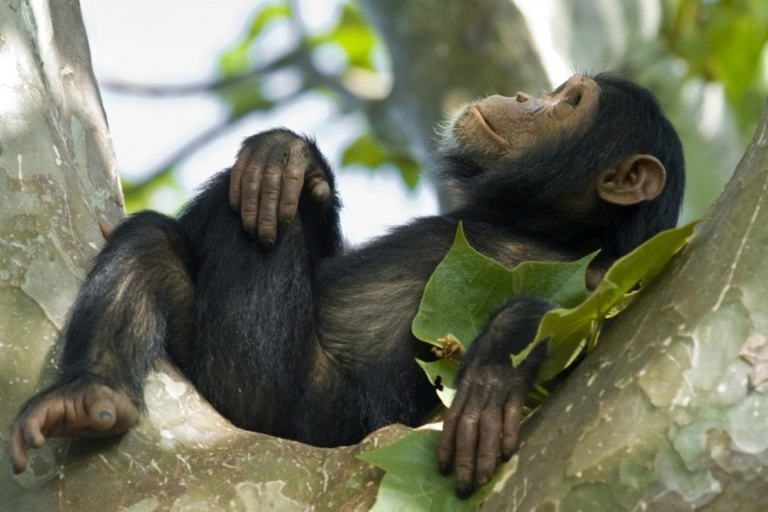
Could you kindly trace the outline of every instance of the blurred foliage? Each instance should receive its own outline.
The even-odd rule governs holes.
[[[368,23],[361,15],[356,5],[347,3],[344,7],[338,23],[335,27],[323,34],[308,39],[311,48],[316,48],[324,44],[338,45],[346,54],[349,66],[376,71],[374,63],[373,54],[378,41],[377,37]]]
[[[175,166],[167,166],[160,172],[155,174],[154,179],[135,182],[121,179],[121,187],[123,191],[126,211],[130,213],[144,209],[151,208],[153,198],[158,192],[173,191],[177,193],[182,193],[182,188],[179,182],[174,175]]]
[[[358,165],[374,170],[391,163],[397,167],[406,186],[412,190],[418,185],[421,174],[420,168],[413,158],[405,154],[395,155],[379,146],[369,131],[363,134],[345,150],[340,164],[344,167]]]
[[[338,114],[364,111],[387,96],[391,82],[384,47],[354,0],[341,0],[336,19],[321,29],[310,29],[303,21],[295,0],[272,0],[259,3],[241,38],[223,53],[219,62],[220,80],[205,86],[204,90],[219,97],[229,108],[229,116],[223,123],[224,129],[252,113],[265,112],[308,91],[320,92],[335,101]],[[750,137],[757,122],[768,87],[768,0],[661,0],[663,15],[660,39],[669,52],[686,60],[690,76],[722,83],[744,140]],[[419,182],[422,169],[412,155],[394,151],[377,142],[368,128],[344,151],[342,167],[364,167],[373,170],[391,166],[397,168],[405,184],[412,190]],[[146,178],[145,183],[128,184],[124,190],[129,211],[146,206],[152,194],[169,184],[166,174],[169,168],[176,167],[206,140],[198,140],[185,151],[181,151]],[[267,86],[271,77],[288,70],[300,75],[300,85],[292,89]],[[274,49],[275,31],[284,31],[290,34],[285,48]],[[158,179],[158,183],[148,187],[148,182]],[[224,130],[212,129],[210,135]]]
[[[768,89],[768,2],[764,0],[672,0],[663,3],[665,9],[662,36],[667,42],[671,51],[680,56],[689,64],[689,74],[700,76],[709,81],[722,82],[743,137],[750,137],[757,124]]]
[[[370,102],[380,99],[382,86],[391,83],[382,60],[383,48],[376,34],[361,14],[356,2],[343,1],[336,21],[315,34],[303,24],[295,2],[287,0],[264,2],[258,6],[241,39],[224,52],[219,61],[220,80],[204,88],[229,106],[229,114],[223,125],[231,126],[247,115],[257,112],[267,112],[280,103],[288,101],[305,92],[315,91],[330,97],[337,105],[339,114],[362,110]],[[365,167],[373,170],[386,166],[395,166],[409,190],[414,189],[419,182],[421,171],[419,164],[409,155],[390,151],[371,136],[370,130],[366,130],[343,152],[342,167]],[[171,161],[153,173],[142,183],[125,183],[124,190],[128,212],[147,207],[152,196],[163,187],[171,185],[167,178],[168,171],[186,159],[198,145],[178,153]],[[286,70],[298,72],[301,78],[301,87],[284,95],[276,94],[265,86],[273,75]],[[270,39],[280,28],[294,35],[292,44],[275,52]],[[330,62],[332,55],[343,62]]]

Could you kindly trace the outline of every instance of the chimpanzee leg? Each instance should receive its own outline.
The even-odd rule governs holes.
[[[62,361],[62,381],[72,381],[86,374],[94,375],[116,389],[128,391],[137,402],[141,402],[144,378],[156,359],[166,353],[166,343],[173,348],[184,348],[193,334],[193,286],[187,266],[189,248],[175,220],[154,212],[143,212],[131,217],[117,228],[98,257],[77,299],[68,326]],[[186,357],[183,351],[171,349],[180,360]]]
[[[257,240],[245,234],[239,214],[228,203],[229,173],[223,173],[211,181],[207,188],[187,209],[180,221],[195,250],[197,265],[195,272],[195,303],[196,333],[191,366],[186,371],[203,395],[223,414],[240,427],[290,438],[297,437],[297,415],[311,382],[310,375],[318,361],[320,347],[315,338],[313,275],[316,262],[323,256],[331,254],[340,246],[336,201],[331,199],[322,204],[302,196],[299,203],[299,215],[291,224],[282,228],[272,250],[263,252]]]
[[[11,429],[11,457],[16,471],[22,471],[27,463],[26,453],[29,448],[42,446],[47,436],[66,436],[113,435],[127,430],[136,422],[143,397],[143,381],[155,360],[165,354],[168,346],[173,357],[183,366],[189,354],[184,351],[193,335],[193,286],[186,263],[189,259],[189,248],[175,220],[153,212],[143,212],[128,219],[115,230],[97,259],[78,296],[66,331],[60,378],[55,384],[31,398],[21,409]]]

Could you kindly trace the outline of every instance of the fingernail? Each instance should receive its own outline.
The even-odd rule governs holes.
[[[471,495],[472,491],[472,487],[469,485],[465,484],[462,484],[458,485],[456,491],[456,495],[461,499],[465,499],[467,498]]]
[[[502,452],[502,460],[505,462],[509,461],[512,457],[512,453],[510,452]]]
[[[273,249],[274,247],[274,241],[273,241],[269,239],[261,239],[260,241],[261,245],[264,250],[269,251]]]
[[[487,484],[489,480],[486,476],[485,476],[478,478],[478,484],[482,486]]]
[[[108,422],[112,421],[113,417],[111,413],[111,412],[104,410],[100,412],[100,419],[105,422]]]
[[[439,471],[442,475],[446,476],[450,474],[451,470],[451,465],[449,464],[440,464],[439,467]]]

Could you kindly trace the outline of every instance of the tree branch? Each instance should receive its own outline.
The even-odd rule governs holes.
[[[214,93],[223,89],[239,85],[286,67],[302,64],[303,58],[300,54],[301,48],[297,48],[265,66],[254,69],[246,73],[209,82],[190,84],[143,84],[120,80],[108,80],[100,83],[101,87],[120,93],[141,96],[153,96],[157,97],[180,96],[207,93]]]
[[[236,122],[233,118],[227,118],[226,120],[210,127],[186,143],[152,171],[139,182],[128,182],[123,184],[123,191],[125,195],[141,193],[145,191],[152,181],[163,175],[178,165],[185,160],[196,151],[209,143],[223,133]]]

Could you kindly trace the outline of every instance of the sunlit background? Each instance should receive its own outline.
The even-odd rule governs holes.
[[[366,88],[362,96],[386,95],[392,79],[386,51],[352,1],[332,0],[190,2],[181,0],[81,0],[96,75],[99,80],[129,211],[148,207],[173,214],[213,172],[231,165],[243,137],[279,125],[313,135],[339,172],[339,188],[345,207],[342,222],[346,237],[357,244],[413,217],[438,212],[438,196],[410,158],[383,150],[371,139],[364,114],[343,104],[321,85],[324,77],[339,77],[352,90]],[[685,215],[700,216],[718,192],[742,152],[760,112],[767,85],[768,3],[761,0],[641,1],[631,22],[621,18],[617,3],[604,6],[608,35],[600,41],[589,40],[596,32],[579,21],[579,1],[565,15],[560,1],[516,0],[524,14],[552,85],[560,82],[577,70],[600,70],[617,52],[632,55],[634,41],[621,38],[629,23],[643,44],[661,46],[669,57],[664,67],[657,60],[642,65],[632,60],[626,67],[635,79],[663,93],[662,100],[684,136],[691,179]],[[318,83],[313,84],[291,66],[292,52],[303,43],[310,48],[311,65]],[[254,74],[252,70],[259,67],[268,71]]]
[[[141,182],[163,171],[179,151],[185,151],[172,174],[161,178],[148,194],[127,198],[129,211],[145,207],[174,213],[192,193],[215,172],[231,165],[242,140],[249,135],[278,125],[315,136],[321,149],[338,169],[343,150],[359,138],[366,122],[360,113],[341,113],[330,97],[314,92],[301,94],[267,112],[251,113],[234,123],[227,123],[230,107],[214,94],[207,92],[158,96],[117,92],[108,84],[143,84],[182,85],[213,83],[221,78],[220,60],[223,54],[243,39],[261,2],[250,0],[228,0],[220,2],[157,1],[83,0],[81,4],[91,49],[94,70],[101,85],[103,101],[122,179],[128,182]],[[344,205],[342,225],[348,241],[357,243],[383,233],[387,227],[403,223],[412,217],[433,214],[439,210],[433,188],[424,179],[411,190],[391,164],[373,170],[354,164],[339,174],[338,186]],[[317,34],[327,31],[339,22],[342,2],[338,0],[301,1],[303,23],[309,32]],[[297,35],[288,22],[279,21],[266,28],[254,60],[269,62],[281,56],[295,41]],[[275,100],[294,94],[299,89],[298,77],[285,73],[267,78],[264,94]],[[329,71],[344,64],[344,57],[326,49],[321,57]]]

